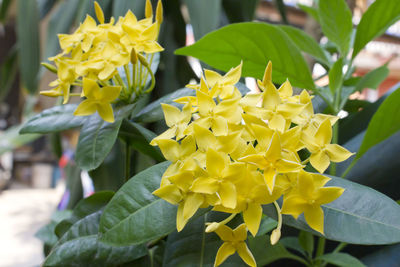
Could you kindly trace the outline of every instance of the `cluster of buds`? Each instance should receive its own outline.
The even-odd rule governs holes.
[[[332,136],[332,125],[339,119],[334,116],[314,113],[310,95],[305,89],[298,95],[294,95],[289,81],[284,82],[278,90],[271,80],[272,65],[269,61],[262,81],[257,81],[261,93],[242,95],[235,85],[240,80],[242,63],[223,76],[211,70],[205,70],[199,85],[186,85],[196,91],[196,96],[182,97],[174,101],[182,105],[182,110],[172,105],[162,104],[166,123],[169,129],[151,141],[151,145],[158,145],[166,159],[172,163],[164,173],[160,186],[153,194],[173,204],[178,205],[176,222],[177,230],[181,231],[198,209],[211,206],[213,210],[231,214],[224,221],[207,223],[206,232],[216,232],[224,242],[216,254],[215,266],[219,265],[230,255],[236,251],[249,266],[256,266],[254,258],[245,242],[248,230],[253,236],[257,234],[263,213],[263,205],[273,203],[278,213],[278,225],[271,235],[271,244],[277,243],[280,237],[282,221],[282,214],[289,214],[296,218],[303,213],[306,221],[311,228],[323,234],[324,216],[321,205],[332,202],[342,194],[344,189],[337,187],[324,187],[330,179],[322,175],[331,162],[341,162],[353,154],[337,144],[330,144]],[[241,212],[245,223],[233,230],[225,224]],[[303,170],[309,162],[319,173],[311,173]],[[302,150],[310,156],[302,161],[297,153]],[[283,196],[282,208],[276,201]]]
[[[145,13],[146,17],[140,20],[129,10],[124,17],[120,17],[116,23],[113,16],[107,24],[102,10],[97,2],[94,3],[96,15],[99,25],[89,14],[73,34],[58,34],[59,41],[62,52],[48,60],[54,61],[55,66],[44,63],[45,67],[57,73],[57,79],[49,84],[53,89],[41,92],[42,95],[54,97],[63,96],[64,104],[69,101],[70,96],[78,96],[86,98],[77,108],[74,114],[78,116],[86,116],[97,112],[105,121],[114,122],[114,116],[111,104],[118,99],[131,102],[141,93],[151,91],[154,87],[155,79],[150,67],[155,53],[164,50],[157,42],[162,16],[162,5],[160,0],[157,5],[156,14],[154,19],[150,0],[147,0]],[[71,86],[77,86],[82,87],[82,93],[71,93]],[[120,76],[125,72],[126,81]],[[147,88],[148,82],[151,78],[151,85]]]

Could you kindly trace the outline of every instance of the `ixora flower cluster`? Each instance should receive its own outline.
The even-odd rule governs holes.
[[[59,41],[62,52],[48,60],[55,62],[56,68],[48,64],[43,64],[49,69],[57,73],[58,78],[49,84],[55,88],[40,93],[44,95],[54,97],[63,96],[64,104],[69,101],[70,96],[80,96],[85,98],[76,109],[74,115],[81,116],[86,116],[97,112],[105,121],[114,122],[114,116],[111,103],[119,99],[131,102],[136,96],[142,93],[150,74],[152,82],[149,89],[144,92],[150,92],[154,86],[154,76],[150,68],[154,53],[164,50],[157,42],[162,16],[162,5],[160,0],[157,6],[155,19],[153,23],[153,13],[150,0],[146,0],[146,18],[138,21],[135,15],[129,10],[124,17],[120,17],[116,23],[113,17],[106,24],[103,12],[99,4],[95,2],[95,11],[99,25],[89,14],[73,34],[58,34]],[[81,93],[70,93],[72,86],[79,86],[83,89]],[[124,70],[127,84],[123,80],[120,75]]]
[[[331,162],[341,162],[353,154],[337,144],[330,144],[332,136],[332,125],[339,119],[334,116],[314,113],[310,94],[304,89],[300,95],[293,95],[291,84],[287,81],[277,90],[271,79],[272,64],[269,62],[262,81],[258,81],[258,85],[262,92],[257,94],[248,94],[242,97],[235,85],[240,80],[242,64],[232,69],[224,76],[206,69],[199,85],[187,85],[196,91],[196,96],[182,97],[174,101],[183,105],[182,111],[173,105],[162,104],[166,123],[171,128],[152,140],[151,145],[158,145],[166,159],[172,163],[164,173],[160,187],[152,193],[173,204],[178,205],[176,222],[177,230],[181,231],[198,209],[212,206],[213,210],[232,214],[223,221],[207,223],[206,232],[215,232],[224,242],[216,254],[215,266],[219,265],[228,257],[237,252],[248,265],[256,266],[255,260],[245,242],[248,230],[254,237],[257,233],[263,213],[262,206],[273,202],[279,216],[278,225],[271,235],[271,244],[277,243],[280,237],[282,221],[281,214],[289,214],[296,218],[303,213],[310,227],[323,234],[324,216],[321,205],[334,201],[343,193],[344,189],[337,187],[324,187],[330,179],[320,174],[303,171],[308,161],[318,172],[323,173]],[[244,223],[233,230],[226,224],[240,212],[243,216]],[[309,152],[310,156],[302,162],[298,154],[301,149]],[[283,195],[282,209],[276,201]]]

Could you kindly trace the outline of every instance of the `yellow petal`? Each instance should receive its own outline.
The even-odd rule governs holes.
[[[217,141],[216,138],[211,131],[210,132],[207,128],[203,127],[196,123],[193,128],[194,129],[194,133],[197,145],[199,148],[199,149],[204,151],[208,149],[209,147],[213,147]]]
[[[264,175],[264,179],[270,193],[273,192],[274,187],[275,183],[275,181],[277,173],[274,169],[269,167],[270,168],[265,169],[263,175]]]
[[[84,94],[87,98],[96,99],[97,94],[100,89],[96,81],[88,78],[83,78],[83,90]]]
[[[349,157],[353,155],[353,153],[352,153],[343,147],[339,145],[335,144],[329,144],[327,145],[326,146],[326,152],[332,162],[341,162],[349,158]]]
[[[190,188],[190,190],[197,193],[212,194],[216,193],[220,187],[218,181],[215,179],[208,177],[200,177],[195,180]]]
[[[233,85],[239,82],[241,76],[242,70],[243,61],[241,61],[239,65],[234,68],[232,68],[229,72],[225,74],[224,79],[224,83],[227,84]]]
[[[177,124],[180,120],[181,116],[181,112],[177,107],[167,104],[162,103],[161,106],[163,110],[164,116],[167,126],[171,127]]]
[[[230,243],[224,242],[217,252],[216,259],[215,257],[214,267],[221,265],[228,257],[235,253],[236,250],[235,249]]]
[[[246,224],[242,223],[242,224],[236,227],[233,231],[234,240],[237,241],[245,241],[247,238],[247,229]]]
[[[330,163],[330,160],[327,154],[322,150],[319,151],[319,152],[311,154],[310,158],[310,162],[311,164],[318,172],[323,173],[328,167]]]
[[[277,130],[281,132],[283,132],[285,131],[286,123],[286,119],[280,114],[273,114],[271,118],[268,122],[269,127],[272,129]]]
[[[230,182],[226,181],[220,184],[220,187],[218,193],[221,199],[221,204],[225,207],[233,209],[235,208],[237,203],[237,199],[236,188],[234,184]]]
[[[262,208],[260,204],[253,203],[249,203],[247,209],[243,211],[243,215],[244,221],[247,226],[247,227],[254,237],[256,235],[258,231],[261,219],[262,213]]]
[[[321,233],[322,234],[324,234],[324,213],[321,207],[313,205],[314,206],[309,206],[304,212],[305,219],[308,225],[313,229]]]
[[[211,70],[205,69],[204,72],[205,78],[207,82],[207,84],[211,87],[212,87],[223,77],[218,73],[216,72]]]
[[[94,101],[88,100],[86,99],[80,103],[74,113],[75,116],[87,116],[92,114],[96,112],[96,104]]]
[[[272,83],[268,83],[266,88],[264,92],[263,91],[263,96],[262,107],[267,109],[270,110],[275,110],[275,109],[281,102],[278,92],[275,87]]]
[[[211,127],[213,132],[215,136],[226,136],[228,133],[228,120],[221,116],[216,116],[212,118],[212,123]]]
[[[265,159],[263,155],[255,154],[251,154],[238,159],[238,160],[242,162],[246,162],[257,166],[257,167],[261,169],[265,169],[268,165],[268,161]]]
[[[188,194],[187,197],[184,202],[183,215],[184,219],[187,220],[191,218],[196,212],[201,205],[202,205],[204,201],[204,197],[200,194],[193,193],[195,194]]]
[[[286,80],[280,87],[278,90],[279,94],[281,97],[282,98],[287,98],[292,96],[293,94],[293,90],[291,85],[289,81],[290,80]]]
[[[272,82],[272,63],[273,62],[269,61],[265,70],[263,78],[263,85],[266,86],[268,82]]]
[[[338,187],[323,187],[325,188],[321,188],[318,190],[318,194],[316,198],[316,203],[318,203],[320,205],[326,204],[331,202],[335,200],[341,196],[345,189]]]
[[[321,123],[316,133],[315,134],[315,138],[319,146],[322,147],[326,144],[328,144],[331,142],[332,136],[332,127],[329,119],[327,119]]]
[[[249,249],[246,244],[246,243],[243,242],[237,245],[238,255],[239,253],[239,255],[245,263],[252,267],[256,267],[257,266],[254,257]]]
[[[110,102],[115,101],[113,100],[117,99],[120,94],[122,87],[120,86],[104,86],[106,87],[102,87],[99,94],[99,101]]]
[[[218,152],[211,148],[210,147],[207,151],[207,156],[206,160],[207,172],[208,172],[210,176],[217,177],[221,177],[221,175],[227,164],[229,159],[224,155],[222,153]]]
[[[106,104],[100,103],[102,104],[98,103],[97,106],[97,111],[101,118],[105,121],[112,123],[115,121],[114,118],[113,110],[111,104],[105,103]]]
[[[282,149],[281,147],[279,135],[275,132],[272,137],[266,152],[265,155],[266,158],[270,161],[275,161],[281,158]]]
[[[179,145],[176,141],[169,139],[159,139],[157,140],[156,141],[157,145],[159,146],[161,151],[166,159],[174,163],[175,162],[179,160],[180,151],[178,150],[180,149]]]
[[[197,98],[199,112],[201,117],[209,116],[213,109],[216,105],[212,97],[198,90],[197,90],[196,94]]]
[[[175,127],[171,128],[170,128],[165,131],[158,136],[153,139],[150,143],[150,145],[155,146],[157,145],[157,140],[162,139],[171,139],[176,136],[175,135],[177,128]]]
[[[189,219],[185,219],[183,215],[184,206],[184,202],[181,202],[178,207],[177,213],[176,222],[177,231],[179,232],[183,229],[186,224],[188,220]]]
[[[104,14],[101,7],[100,6],[97,1],[94,1],[94,4],[96,16],[98,20],[101,23],[99,24],[104,24]]]
[[[296,103],[292,103],[288,102],[280,105],[277,107],[277,112],[278,112],[286,118],[292,118],[296,116],[301,113],[305,106],[301,104]]]
[[[172,184],[170,184],[161,187],[153,192],[152,194],[153,194],[161,198],[174,205],[178,204],[181,201],[182,197],[181,193],[177,186]]]
[[[284,200],[281,211],[283,215],[284,214],[288,214],[291,215],[296,219],[300,214],[304,212],[304,211],[308,206],[308,202],[302,198],[300,197],[294,196],[292,196],[285,199]]]
[[[221,224],[215,231],[215,233],[219,236],[221,240],[226,241],[234,241],[234,239],[233,232],[231,228],[225,225]]]

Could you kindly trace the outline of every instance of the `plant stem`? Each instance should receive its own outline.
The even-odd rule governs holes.
[[[130,178],[130,162],[131,156],[130,143],[127,139],[126,141],[125,150],[125,182],[127,182]]]
[[[342,242],[334,249],[333,253],[335,253],[339,252],[347,246],[347,243],[343,242]]]
[[[127,77],[128,87],[128,91],[130,92],[132,84],[131,81],[130,72],[128,66],[129,65],[124,65],[124,69],[126,77]]]
[[[333,124],[332,142],[332,144],[337,144],[338,142],[338,137],[339,129],[338,124],[337,122],[334,126]],[[330,171],[329,169],[329,174],[335,176],[336,174],[336,163],[332,162],[331,161]]]

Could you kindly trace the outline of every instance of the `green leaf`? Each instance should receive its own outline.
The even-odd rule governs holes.
[[[334,265],[346,267],[348,266],[357,267],[365,267],[365,265],[356,258],[346,253],[342,253],[338,252],[336,253],[332,253],[323,255],[316,258],[318,260],[322,260]]]
[[[8,151],[10,151],[33,141],[37,139],[43,135],[37,134],[32,134],[20,135],[19,133],[22,126],[23,125],[18,125],[8,128],[7,130],[0,134],[0,155]]]
[[[386,65],[377,68],[365,74],[357,84],[354,91],[361,91],[366,88],[371,89],[377,89],[378,86],[385,80],[389,73],[389,70]]]
[[[299,243],[304,250],[305,251],[310,255],[312,255],[314,248],[314,237],[311,233],[304,231],[300,231],[298,239],[299,241]]]
[[[3,101],[6,96],[7,96],[10,89],[16,77],[18,64],[17,59],[17,50],[15,45],[13,48],[11,48],[7,55],[3,60],[3,61],[0,66],[0,102]]]
[[[259,229],[257,233],[257,236],[265,235],[267,233],[276,228],[278,222],[273,219],[266,216],[263,216],[263,217],[261,221]]]
[[[67,1],[63,1],[58,5],[56,10],[52,14],[48,25],[45,55],[46,60],[49,57],[56,55],[60,49],[59,42],[57,34],[64,33],[69,33],[69,31],[72,27],[76,16],[80,1],[78,0],[71,0]]]
[[[161,107],[161,103],[172,105],[177,107],[181,107],[182,105],[172,101],[176,99],[185,96],[195,96],[196,93],[195,90],[187,88],[183,88],[175,91],[162,97],[151,103],[145,107],[138,113],[136,115],[133,119],[133,121],[147,123],[151,122],[155,122],[163,119],[164,117],[163,112]],[[235,85],[242,94],[243,95],[250,91],[244,84],[239,82]]]
[[[283,25],[279,27],[291,38],[291,39],[297,46],[300,50],[312,56],[317,60],[322,63],[328,66],[332,65],[331,64],[330,60],[327,55],[327,52],[323,49],[321,47],[314,39],[303,31],[294,27],[290,26],[283,26]]]
[[[97,236],[101,211],[98,212],[91,214],[76,222],[59,241],[56,246],[47,257],[43,265],[48,266],[115,266],[141,257],[145,255],[147,251],[145,245],[122,247],[115,247],[99,242]]]
[[[24,123],[22,128],[20,131],[21,134],[32,133],[48,133],[57,132],[79,127],[84,123],[87,117],[81,116],[74,116],[73,114],[78,104],[67,104],[65,105],[55,106],[51,108],[45,110],[29,119],[28,121]]]
[[[319,23],[320,23],[320,19],[318,14],[318,10],[315,8],[314,7],[301,4],[298,4],[296,5],[310,16],[316,21]]]
[[[248,21],[252,21],[254,18],[256,8],[258,4],[259,0],[248,0],[244,1],[240,0],[223,0],[222,3],[223,7],[228,18],[231,24],[232,23]]]
[[[396,266],[400,260],[400,244],[389,246],[388,246],[364,257],[360,259],[365,265],[370,266],[378,266],[382,264],[383,263],[388,265],[386,266]]]
[[[354,50],[352,55],[353,59],[364,47],[370,41],[384,33],[390,26],[400,19],[400,6],[397,0],[375,0],[369,7],[362,17],[357,29],[354,44]]]
[[[0,23],[4,23],[6,19],[8,10],[10,6],[10,2],[11,4],[12,0],[2,0],[0,3]]]
[[[101,240],[109,244],[122,245],[138,244],[157,239],[172,232],[176,227],[176,215],[177,207],[151,194],[159,187],[162,175],[169,165],[169,162],[163,162],[147,169],[134,176],[126,183],[121,188],[106,207],[102,216],[100,224]]]
[[[53,7],[57,2],[57,0],[36,0],[38,3],[38,8],[40,16],[40,19],[42,19],[50,12]]]
[[[188,9],[190,19],[190,23],[192,26],[195,39],[198,40],[206,34],[214,30],[219,26],[221,10],[221,0],[204,0],[200,1],[196,0],[183,0]]]
[[[40,65],[40,52],[39,29],[39,16],[37,6],[37,1],[31,1],[17,0],[17,31],[18,49],[19,69],[23,86],[30,94],[35,94],[38,87],[38,76]]]
[[[69,217],[70,215],[71,217],[71,212],[68,210],[64,210],[62,211],[57,211],[53,213],[51,220],[51,222],[46,225],[42,227],[35,233],[35,237],[36,237],[42,241],[45,245],[53,246],[57,243],[58,239],[57,235],[55,233],[55,228],[58,223],[64,219]]]
[[[167,239],[163,262],[163,266],[167,267],[182,266],[213,266],[218,249],[223,243],[215,233],[205,233],[205,222],[220,221],[226,218],[226,214],[214,212],[210,212],[189,222],[181,232],[175,231],[169,235]],[[221,266],[247,266],[237,255],[235,255],[228,258]]]
[[[291,249],[298,252],[303,255],[306,256],[306,254],[302,246],[300,245],[299,241],[300,240],[296,237],[288,236],[290,237],[284,237],[279,240],[279,243],[283,245],[286,248]]]
[[[308,67],[300,51],[283,30],[276,26],[263,23],[249,22],[229,25],[208,34],[192,45],[175,50],[175,54],[180,55],[193,56],[218,69],[226,71],[237,65],[243,60],[242,76],[247,77],[253,77],[261,79],[268,61],[272,61],[273,67],[273,81],[277,83],[282,83],[288,78],[294,86],[303,88],[314,89],[314,84]]]
[[[329,71],[329,85],[332,95],[336,94],[335,93],[339,88],[342,84],[343,78],[343,74],[342,70],[343,64],[343,58],[341,58],[335,62],[332,67]]]
[[[318,10],[320,22],[323,33],[327,36],[329,40],[336,44],[340,50],[341,54],[345,56],[349,50],[353,26],[352,23],[352,16],[351,12],[349,8],[344,0],[331,0],[327,1],[319,1]]]
[[[330,177],[332,178],[327,184],[327,186],[337,186],[345,189],[344,193],[336,200],[333,202],[322,206],[324,213],[324,232],[327,239],[348,243],[369,245],[374,244],[388,244],[400,242],[400,206],[394,201],[388,197],[368,187],[337,177]],[[303,214],[296,221],[292,216],[284,215],[283,220],[284,223],[299,229],[307,231],[320,236],[320,234],[310,228],[306,223]],[[264,206],[264,212],[275,219],[275,210],[272,205]]]
[[[127,121],[129,120],[124,120],[121,126],[120,130],[119,135],[125,139],[129,144],[132,147],[136,150],[153,158],[158,161],[163,161],[165,160],[160,150],[156,147],[149,145],[150,141],[156,137],[157,135],[153,132],[145,128],[138,123]]]
[[[363,142],[354,160],[358,159],[369,149],[380,142],[381,142],[393,134],[400,130],[400,107],[398,104],[400,101],[400,89],[398,89],[388,96],[381,105],[372,118],[367,129]]]
[[[87,171],[95,169],[100,165],[111,150],[117,137],[122,121],[130,112],[133,106],[129,105],[119,108],[114,108],[114,112],[115,122],[113,123],[105,122],[97,113],[92,115],[86,120],[81,129],[76,154],[76,162],[82,169]]]

